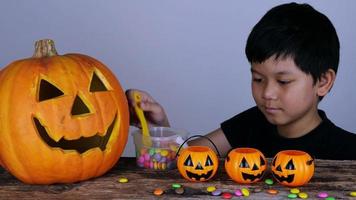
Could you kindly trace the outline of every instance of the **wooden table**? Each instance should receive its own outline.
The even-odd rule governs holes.
[[[221,199],[221,197],[212,196],[205,190],[209,186],[215,186],[227,192],[234,192],[235,189],[248,188],[250,192],[250,197],[233,197],[233,199],[286,199],[290,189],[275,183],[271,187],[262,181],[251,185],[243,185],[233,182],[227,175],[221,161],[218,172],[213,179],[207,182],[199,183],[195,183],[187,181],[181,177],[177,169],[166,171],[153,171],[136,167],[135,158],[121,158],[116,166],[102,177],[97,178],[78,183],[70,184],[40,185],[28,185],[19,181],[3,169],[0,169],[0,200],[23,199],[177,199],[181,198],[188,199]],[[316,168],[314,176],[309,184],[299,188],[302,192],[306,192],[309,196],[309,199],[321,199],[316,197],[317,192],[326,191],[329,195],[339,199],[351,199],[356,200],[356,197],[349,196],[350,191],[356,191],[356,161],[316,160]],[[175,193],[171,187],[172,183],[178,183],[184,186],[185,193],[181,195]],[[159,187],[166,192],[161,196],[153,196],[153,190]],[[276,195],[271,195],[265,192],[270,188],[276,189],[280,192]],[[125,177],[129,179],[129,183],[119,183],[118,178]],[[260,192],[254,192],[255,189],[260,189]],[[270,177],[270,173],[267,173],[266,178]]]

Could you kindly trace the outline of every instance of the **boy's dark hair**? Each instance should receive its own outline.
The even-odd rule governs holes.
[[[339,40],[335,29],[330,20],[323,14],[315,10],[312,6],[305,4],[290,3],[280,5],[269,10],[253,28],[248,38],[245,50],[249,63],[260,63],[274,55],[278,58],[285,58],[290,56],[298,67],[304,72],[313,76],[314,83],[330,68],[337,72],[339,60]]]

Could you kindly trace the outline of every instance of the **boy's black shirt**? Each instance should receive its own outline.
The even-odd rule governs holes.
[[[319,114],[323,121],[314,129],[304,136],[297,138],[284,138],[278,134],[276,126],[268,122],[262,112],[257,107],[253,107],[235,116],[221,124],[221,128],[230,144],[233,148],[242,147],[250,147],[258,149],[267,157],[274,157],[275,154],[282,150],[292,149],[305,151],[315,158],[323,159],[344,160],[356,160],[356,134],[351,133],[340,128],[333,124],[327,117],[324,111],[319,110]]]

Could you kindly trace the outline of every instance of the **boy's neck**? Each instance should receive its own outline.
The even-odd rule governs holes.
[[[303,136],[307,134],[318,126],[322,121],[321,117],[319,115],[317,110],[311,114],[304,117],[292,123],[280,126],[277,126],[278,134],[283,137],[288,138],[298,138]]]

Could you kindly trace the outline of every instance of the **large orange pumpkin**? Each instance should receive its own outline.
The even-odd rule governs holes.
[[[86,55],[76,54],[57,55],[52,40],[44,40],[36,42],[36,49],[34,57],[16,61],[7,66],[0,73],[0,159],[4,167],[11,173],[23,182],[37,184],[66,183],[81,181],[104,174],[117,162],[123,151],[127,141],[129,122],[129,113],[125,95],[118,81],[110,70],[103,64],[97,60]]]
[[[276,180],[281,184],[287,186],[295,187],[303,185],[309,182],[312,177],[314,173],[314,159],[307,153],[303,151],[295,150],[285,150],[277,153],[274,158],[272,162],[272,173]]]
[[[225,167],[226,171],[230,178],[239,183],[253,183],[259,181],[262,177],[267,167],[267,162],[262,152],[254,148],[236,148],[231,150],[227,156],[225,160]]]

